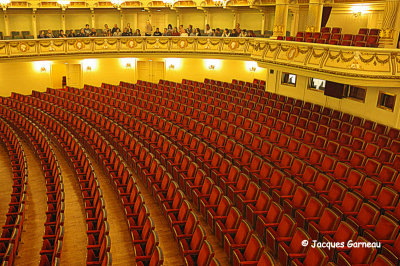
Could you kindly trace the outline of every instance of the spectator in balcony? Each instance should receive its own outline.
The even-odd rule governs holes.
[[[223,33],[222,32],[220,28],[216,28],[215,32],[215,36],[219,37],[222,36]]]
[[[146,25],[145,32],[145,36],[151,36],[152,34],[152,26],[149,20],[147,20]]]
[[[182,30],[184,31],[180,33],[180,36],[185,37],[189,36],[185,29]]]
[[[67,37],[71,38],[76,37],[74,30],[71,29],[68,34]]]
[[[96,37],[97,35],[97,33],[95,28],[92,28],[89,36],[92,37]]]
[[[235,30],[239,37],[240,32],[241,34],[240,24],[238,23],[237,22]]]
[[[45,30],[44,32],[43,30],[41,31],[40,32],[38,36],[38,38],[46,38]]]
[[[169,29],[165,28],[164,29],[162,36],[168,36],[168,30]]]
[[[195,28],[194,32],[195,34],[195,36],[201,36],[201,33],[199,28]]]
[[[103,35],[107,37],[111,36],[111,31],[108,26],[108,24],[105,24],[104,26]]]
[[[54,36],[51,30],[50,29],[47,31],[46,38],[54,38]]]
[[[247,35],[247,37],[256,37],[255,33],[251,30],[250,29]]]
[[[241,30],[239,37],[247,37],[247,32],[244,28],[243,30]]]
[[[212,36],[213,31],[211,29],[209,24],[206,24],[206,27],[204,31],[204,35],[208,36]]]
[[[180,32],[179,34],[177,27],[174,27],[174,28],[172,32],[172,36],[180,36]]]
[[[141,33],[139,29],[136,29],[135,34],[134,32],[133,36],[141,36]]]
[[[118,28],[117,24],[114,24],[114,26],[111,31],[111,35],[114,36],[115,36],[115,33],[119,30],[120,33],[122,31]]]
[[[127,28],[124,28],[124,32],[123,30],[122,36],[130,36],[130,35]]]
[[[195,29],[190,33],[189,32],[189,36],[194,36],[192,37],[196,36],[196,34]]]
[[[172,36],[173,28],[171,24],[168,24],[167,30],[169,35],[167,36]]]
[[[222,36],[223,37],[230,37],[230,33],[229,29],[226,28],[223,33]]]
[[[85,28],[81,28],[80,32],[75,36],[78,37],[86,37],[86,35],[84,29]]]
[[[63,30],[60,30],[59,36],[57,37],[62,38],[67,38],[67,36],[64,32]]]
[[[211,32],[212,35],[210,36],[216,37],[217,35],[216,34],[216,30],[214,29],[212,29],[212,34]]]
[[[238,37],[238,35],[236,31],[236,29],[232,29],[232,31],[230,35],[230,37]]]
[[[120,29],[118,27],[117,29],[113,34],[113,36],[122,36],[122,33]]]
[[[87,25],[86,23],[85,27],[84,32],[87,37],[90,36],[91,32],[91,30],[88,23]]]
[[[179,28],[178,32],[181,33],[182,33],[184,29],[183,25],[180,25]]]
[[[133,31],[130,25],[130,23],[127,23],[127,27],[126,27],[128,35],[128,36],[132,36],[133,35]]]
[[[156,30],[153,35],[154,36],[162,36],[162,34],[159,30],[159,28],[156,28]]]
[[[194,30],[193,31],[193,27],[194,26],[190,25],[189,26],[186,31],[187,31],[187,32],[190,36],[192,34]]]

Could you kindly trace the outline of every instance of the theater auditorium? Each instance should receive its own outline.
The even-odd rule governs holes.
[[[0,0],[0,266],[91,265],[95,266],[128,265],[150,266],[211,265],[298,266],[353,265],[400,266],[400,104],[396,102],[400,87],[400,0],[47,0]]]

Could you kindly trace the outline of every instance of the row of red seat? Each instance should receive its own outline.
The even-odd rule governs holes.
[[[50,142],[44,133],[36,125],[33,121],[8,107],[4,105],[0,105],[0,112],[4,118],[15,126],[31,145],[37,156],[40,161],[46,182],[47,196],[47,208],[45,225],[45,233],[43,237],[43,245],[40,252],[41,258],[40,265],[48,265],[57,264],[61,253],[64,228],[63,229],[64,217],[64,200],[63,183],[60,169],[55,155],[49,143]],[[22,232],[22,227],[14,236],[15,240],[14,244],[16,248]],[[24,209],[17,211],[16,217],[23,218],[17,215],[23,214]],[[22,225],[22,219],[14,223]],[[3,97],[1,104],[6,104]]]
[[[27,193],[28,173],[26,157],[20,140],[18,135],[4,119],[0,118],[0,136],[2,145],[7,149],[11,164],[13,185],[12,186],[11,199],[9,204],[9,208],[6,214],[7,218],[5,223],[2,227],[3,231],[0,237],[0,265],[1,263],[12,265],[13,261],[18,249],[20,238],[18,238],[21,234],[23,228],[23,224],[25,216],[25,205]]]
[[[176,157],[175,156],[175,158],[176,158]],[[204,184],[204,183],[203,182],[203,184]],[[247,194],[247,193],[246,192],[246,194]],[[211,197],[210,196],[210,198],[211,198]],[[324,220],[325,222],[325,219]]]
[[[82,195],[85,205],[88,241],[87,251],[88,249],[87,262],[88,265],[96,265],[104,263],[111,264],[111,256],[109,252],[111,247],[110,237],[108,235],[108,230],[107,215],[105,210],[104,201],[102,197],[102,192],[98,185],[93,168],[87,154],[77,139],[61,124],[58,121],[39,110],[23,103],[17,102],[10,98],[3,99],[3,103],[8,105],[21,112],[28,114],[43,126],[43,128],[49,136],[54,136],[55,141],[60,147],[64,155],[78,178],[81,189]],[[63,213],[56,213],[53,211],[48,211],[46,217],[54,219],[59,215],[63,215]],[[53,246],[53,242],[44,240],[44,246],[48,249]],[[94,181],[88,183],[86,179],[91,177]],[[49,255],[43,252],[41,260],[45,260],[44,255]],[[45,234],[50,235],[53,234],[48,230]],[[58,252],[61,253],[61,247],[57,247]],[[14,98],[19,96],[16,94],[12,94]],[[56,185],[51,188],[56,189]],[[59,203],[64,206],[63,202]],[[41,262],[45,265],[48,263]],[[63,234],[63,229],[60,233]]]
[[[124,208],[127,221],[132,236],[134,249],[136,256],[136,262],[138,265],[152,263],[163,264],[163,255],[161,250],[158,246],[158,237],[154,227],[154,223],[150,216],[149,210],[145,203],[140,191],[136,184],[136,182],[127,166],[117,150],[103,137],[103,135],[89,124],[65,110],[57,116],[61,121],[65,119],[66,121],[74,119],[74,123],[70,124],[72,131],[76,132],[82,142],[91,153],[99,162],[107,173],[114,188],[117,193]],[[17,95],[13,96],[32,105],[41,107],[41,109],[54,112],[54,106],[44,102],[38,102],[36,98],[27,96]],[[90,183],[97,182],[92,176],[87,176],[85,182]],[[108,234],[108,224],[105,229],[102,227],[103,234]],[[40,97],[39,93],[33,92],[38,97]],[[140,165],[134,165],[135,170]],[[95,211],[100,212],[101,208]],[[110,257],[106,259],[110,262]]]
[[[176,186],[171,182],[167,182],[167,187],[157,190],[158,184],[156,183],[154,187],[157,191],[156,195],[158,198],[163,197],[160,201],[163,207],[164,213],[168,214],[169,221],[171,222],[171,230],[174,225],[183,224],[191,208],[190,205],[185,204],[182,196],[183,194],[177,190],[176,192]],[[147,158],[151,158],[151,154],[146,154],[146,149],[144,146],[137,158],[131,155],[129,157],[133,164],[132,166],[140,176],[149,167],[148,163],[150,162]],[[151,250],[147,250],[149,243],[154,243],[154,239],[145,243],[139,239],[139,235],[136,233],[139,226],[147,226],[140,224],[131,225],[134,221],[132,217],[129,218],[130,224],[130,228],[135,230],[132,234],[135,245],[135,250],[138,251],[137,249],[140,244],[145,244],[146,248],[146,252]],[[115,151],[110,151],[111,155],[111,158],[117,158],[114,163],[109,161],[107,169],[113,166],[114,170],[109,170],[110,173],[119,171],[118,155],[112,156]],[[154,259],[150,256],[140,257],[142,256],[136,258],[137,262],[143,262],[147,259]],[[81,132],[88,132],[83,128],[78,130]],[[157,262],[162,264],[162,258]],[[99,154],[105,154],[101,150]],[[113,178],[114,182],[117,177]],[[81,121],[81,125],[85,124]],[[85,139],[89,139],[87,135]],[[146,159],[142,158],[147,156]],[[119,184],[122,186],[125,184]],[[176,227],[174,230],[178,230]],[[188,255],[185,252],[184,255]],[[213,253],[209,254],[213,256]],[[216,262],[215,259],[212,261]],[[185,206],[189,208],[184,208]],[[141,254],[137,252],[136,254]],[[190,255],[194,256],[195,254]],[[159,250],[157,250],[158,254]],[[187,260],[188,256],[186,256]]]

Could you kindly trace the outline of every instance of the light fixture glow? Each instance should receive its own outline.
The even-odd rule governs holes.
[[[12,2],[10,0],[0,0],[0,6],[4,9],[8,8],[6,7]]]
[[[251,72],[256,72],[258,69],[257,63],[254,61],[245,61],[245,65],[247,70]]]
[[[230,0],[213,0],[214,4],[214,5],[219,6],[221,6],[225,8],[227,4],[227,2]]]
[[[83,70],[88,72],[93,71],[95,71],[97,68],[97,63],[98,63],[96,59],[85,59],[81,61],[82,67]]]
[[[178,0],[162,0],[165,6],[168,7],[173,7],[177,1]]]
[[[110,1],[113,6],[119,10],[120,10],[122,5],[125,1],[126,0],[112,0]]]
[[[182,60],[183,59],[177,58],[166,58],[165,61],[165,65],[169,67],[167,68],[170,70],[179,70],[181,68]]]
[[[36,62],[32,62],[34,70],[39,73],[45,73],[50,71],[51,63],[51,61],[34,61]]]
[[[120,63],[123,68],[129,69],[134,68],[136,61],[136,59],[134,58],[120,58]]]
[[[210,70],[216,70],[220,69],[221,65],[221,60],[217,59],[204,59],[204,63],[206,68]]]
[[[351,8],[351,10],[353,14],[354,17],[358,17],[366,13],[368,13],[369,6],[365,5],[353,5]]]
[[[58,0],[57,2],[62,8],[63,9],[64,9],[68,7],[69,4],[70,6],[70,1],[66,0]]]

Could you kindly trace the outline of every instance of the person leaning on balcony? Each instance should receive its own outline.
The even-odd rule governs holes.
[[[107,37],[111,36],[111,31],[108,26],[108,24],[106,24],[104,25],[103,34],[106,38]]]
[[[247,37],[247,33],[246,29],[242,29],[244,30],[241,30],[239,37]]]
[[[124,32],[123,30],[122,36],[130,36],[130,35],[127,28],[124,28]]]
[[[83,28],[81,28],[80,32],[75,36],[78,37],[86,37],[86,36],[85,32]]]
[[[209,24],[206,24],[206,27],[204,31],[204,35],[208,36],[212,36],[213,31],[211,29]]]
[[[145,36],[151,36],[152,34],[152,26],[149,20],[147,20],[145,30]]]
[[[189,36],[185,29],[182,30],[184,31],[180,33],[180,36],[184,37],[188,37]]]
[[[67,37],[72,38],[72,37],[76,37],[76,36],[74,32],[75,31],[71,29],[68,34]]]
[[[190,36],[194,31],[192,24],[191,26],[190,24],[186,31]]]
[[[156,30],[153,35],[154,36],[162,36],[162,34],[159,30],[159,28],[156,28]]]
[[[90,36],[91,32],[91,30],[88,23],[87,25],[86,23],[85,27],[84,32],[86,36],[86,37]]]
[[[111,35],[114,36],[115,36],[115,31],[116,33],[118,29],[120,33],[122,31],[118,28],[117,24],[114,24],[114,26],[111,31]]]
[[[60,30],[59,36],[57,37],[62,38],[67,38],[67,36],[64,32],[63,30]]]
[[[240,24],[238,23],[237,22],[235,30],[238,35],[241,33]]]
[[[201,36],[201,33],[199,28],[195,28],[194,33],[195,35],[193,36]]]
[[[219,37],[222,36],[223,33],[222,32],[220,29],[221,28],[216,28],[215,32],[215,36]]]
[[[50,29],[47,31],[46,38],[54,38],[54,35],[53,35],[51,30]]]
[[[180,32],[179,34],[177,27],[174,27],[174,28],[172,32],[172,36],[180,36]]]
[[[120,29],[118,28],[113,34],[113,36],[122,36],[122,33]]]
[[[97,35],[96,29],[94,28],[92,28],[90,33],[89,36],[92,37],[96,37]]]
[[[164,32],[163,30],[162,36],[168,36],[168,29],[166,28],[164,28]]]
[[[46,38],[45,30],[44,32],[43,30],[41,31],[40,32],[38,36],[38,38]]]
[[[223,37],[230,37],[230,33],[229,29],[226,28],[223,33],[222,36]]]
[[[236,29],[232,29],[232,31],[230,35],[230,37],[238,37],[238,35],[236,31]]]
[[[133,36],[133,31],[131,27],[130,28],[130,23],[127,23],[127,27],[126,27],[128,35],[129,36]]]
[[[134,32],[133,36],[141,36],[141,34],[140,29],[136,29],[135,34]]]

